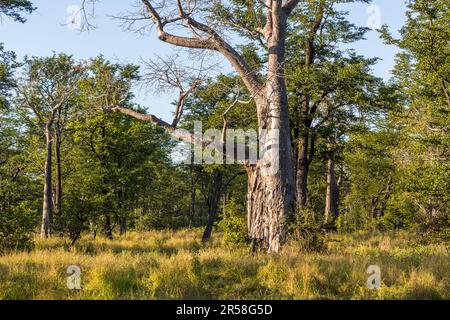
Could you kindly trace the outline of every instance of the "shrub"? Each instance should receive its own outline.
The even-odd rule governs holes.
[[[434,219],[432,221],[428,221],[421,224],[418,229],[419,236],[417,241],[422,244],[431,244],[450,243],[450,219],[448,214],[443,214],[438,216]]]
[[[218,224],[219,228],[223,233],[223,242],[226,244],[240,244],[248,242],[247,224],[245,216],[235,215],[231,215],[222,219]]]
[[[290,225],[290,234],[293,241],[298,246],[301,251],[310,252],[318,252],[322,251],[326,248],[325,239],[325,233],[321,226],[321,222],[316,219],[316,214],[311,209],[308,208],[304,209],[300,209],[294,217],[294,221]]]
[[[414,204],[409,199],[407,194],[401,194],[399,195],[395,195],[389,199],[384,215],[377,224],[378,229],[383,231],[386,230],[393,230],[404,229],[412,226],[414,222],[414,218],[415,212]]]
[[[0,253],[2,253],[14,250],[30,250],[33,246],[33,233],[35,225],[34,215],[34,211],[29,208],[26,203],[23,202],[17,206],[11,207],[0,212]]]

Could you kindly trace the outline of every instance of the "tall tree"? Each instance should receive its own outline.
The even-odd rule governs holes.
[[[449,43],[450,33],[448,26],[450,15],[450,4],[444,0],[429,1],[421,0],[415,0],[408,3],[407,18],[406,24],[400,31],[401,35],[400,39],[395,39],[389,35],[387,27],[383,27],[382,34],[387,43],[397,45],[402,51],[397,58],[397,62],[394,72],[394,79],[403,97],[403,104],[396,111],[391,114],[391,119],[401,133],[400,145],[395,154],[399,168],[402,172],[402,182],[403,190],[408,193],[423,216],[431,222],[440,215],[448,214],[448,204],[450,200],[448,193],[449,185],[450,141],[449,137],[450,97],[449,91],[450,83],[450,65],[449,61],[450,47]]]
[[[76,93],[78,81],[82,72],[82,68],[74,62],[70,56],[62,54],[46,58],[26,58],[25,75],[18,87],[18,106],[26,110],[22,113],[26,116],[32,116],[34,122],[44,135],[45,143],[44,188],[41,233],[41,237],[46,238],[50,235],[50,228],[53,210],[52,173],[52,161],[54,129],[54,123],[58,113],[72,106],[74,97]]]
[[[346,79],[337,77],[337,73],[345,72],[351,63],[359,64],[363,58],[350,60],[348,50],[340,49],[340,46],[345,45],[361,40],[368,29],[351,24],[346,17],[348,13],[339,9],[339,5],[350,2],[370,2],[365,0],[337,1],[316,0],[312,1],[303,1],[300,5],[299,10],[295,11],[292,19],[294,23],[290,26],[288,42],[288,72],[290,99],[292,135],[296,175],[296,204],[299,209],[308,203],[308,184],[309,168],[314,158],[318,126],[314,128],[315,122],[322,123],[320,109],[324,102],[338,90],[346,87]]]
[[[263,141],[273,146],[272,150],[266,153],[263,161],[247,165],[248,179],[248,194],[247,201],[249,220],[249,235],[255,245],[263,248],[270,252],[278,252],[286,237],[285,221],[294,209],[294,173],[293,168],[287,94],[285,78],[285,57],[288,20],[300,0],[270,0],[254,2],[230,1],[225,4],[218,2],[214,4],[198,3],[194,6],[189,2],[178,0],[172,6],[167,3],[156,6],[153,1],[142,0],[143,16],[135,19],[140,20],[151,20],[156,29],[159,39],[173,45],[192,49],[209,50],[220,53],[236,70],[256,104],[256,116],[259,129],[264,129]],[[242,55],[222,36],[226,30],[234,31],[238,28],[247,29],[252,34],[261,35],[261,39],[265,44],[268,60],[265,74],[257,74]],[[239,10],[244,13],[259,12],[263,18],[250,23],[240,20],[237,25],[228,19],[224,12],[234,12]],[[173,132],[174,128],[153,116],[144,117],[118,105],[115,110],[161,125]],[[181,21],[190,36],[174,34],[167,29]],[[190,137],[185,138],[190,142],[196,141]],[[222,31],[218,27],[225,27]]]
[[[23,131],[23,123],[13,108],[14,90],[17,84],[15,74],[19,65],[13,52],[5,51],[2,44],[0,44],[0,251],[23,248],[28,247],[32,240],[32,235],[35,225],[35,216],[33,208],[36,204],[34,200],[37,193],[33,181],[34,177],[29,168],[29,160],[26,156],[28,136]]]

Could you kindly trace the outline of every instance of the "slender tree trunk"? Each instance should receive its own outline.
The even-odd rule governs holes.
[[[55,149],[56,171],[56,175],[55,198],[55,210],[57,214],[61,214],[62,206],[62,184],[61,161],[61,135],[60,128],[57,127],[55,131]]]
[[[284,75],[285,42],[286,32],[286,14],[281,10],[281,2],[272,6],[272,34],[268,42],[269,48],[269,54],[268,75],[265,90],[265,98],[257,100],[259,128],[267,130],[263,138],[266,142],[266,152],[263,158],[258,161],[256,165],[247,166],[248,180],[248,186],[247,203],[249,236],[253,243],[254,250],[259,247],[271,252],[278,252],[286,239],[287,233],[286,223],[294,209],[294,175],[291,144],[291,136],[288,115],[288,107],[286,87]]]
[[[107,198],[103,206],[103,232],[107,238],[111,240],[113,239],[112,228],[111,222],[110,211],[112,207],[111,199],[109,199],[107,186],[108,184],[105,177],[108,169],[108,166],[105,160],[102,157],[101,163],[103,178],[102,176],[103,184],[106,187],[102,190],[102,194]],[[101,127],[101,140],[105,142],[106,136],[106,129],[103,124]],[[104,146],[103,144],[101,154],[104,155],[105,153]]]
[[[209,240],[211,236],[213,225],[217,217],[220,198],[222,191],[223,178],[223,174],[220,170],[215,170],[214,175],[214,188],[212,196],[209,204],[208,219],[202,238],[202,242],[205,242]]]
[[[111,240],[113,239],[112,231],[111,220],[109,210],[109,204],[105,206],[103,216],[104,221],[103,222],[103,232],[106,237]]]
[[[304,207],[307,203],[308,199],[308,182],[309,168],[311,160],[314,155],[314,135],[310,135],[310,131],[312,122],[312,115],[315,111],[315,107],[310,108],[310,96],[306,95],[302,95],[300,98],[300,120],[298,124],[301,128],[296,130],[299,132],[299,137],[296,137],[298,141],[296,145],[295,157],[296,165],[296,203],[297,209]],[[314,20],[306,40],[305,55],[305,60],[304,65],[306,69],[315,64],[316,54],[315,40],[323,19],[325,7],[325,0],[320,0]],[[311,139],[311,150],[309,145]]]
[[[196,197],[195,180],[193,174],[193,166],[192,163],[190,167],[191,183],[191,200],[189,216],[189,228],[191,228],[194,226],[195,212]]]
[[[124,210],[123,211],[124,206],[123,201],[124,203],[124,193],[121,188],[118,188],[117,193],[117,198],[119,213],[118,223],[119,227],[119,235],[121,236],[125,234],[126,232],[126,217],[123,216]]]
[[[43,204],[42,220],[41,229],[41,238],[48,238],[50,234],[50,230],[52,211],[52,133],[52,129],[50,124],[46,124],[44,130],[45,134],[46,150],[46,156],[44,172],[44,181]]]
[[[126,234],[127,227],[126,223],[126,219],[124,218],[120,218],[118,222],[119,222],[119,235],[121,236],[125,234]]]
[[[297,149],[296,156],[297,154],[296,173],[296,202],[297,208],[301,208],[306,206],[307,202],[308,192],[307,185],[308,187],[309,163],[308,153],[309,145],[309,135],[306,131],[306,133],[302,133],[297,145]]]
[[[339,192],[335,172],[334,160],[330,159],[327,162],[327,186],[324,217],[324,222],[327,223],[331,220],[337,219],[339,213],[338,209],[339,201]]]

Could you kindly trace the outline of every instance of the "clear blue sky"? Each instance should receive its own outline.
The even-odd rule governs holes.
[[[141,58],[150,58],[156,54],[162,55],[174,52],[172,47],[157,40],[154,34],[147,37],[142,37],[136,34],[122,31],[119,21],[111,19],[109,15],[118,14],[130,8],[135,1],[131,0],[110,1],[102,0],[96,7],[96,18],[94,22],[98,27],[95,31],[80,33],[64,26],[69,15],[66,10],[72,5],[80,5],[81,0],[35,0],[34,3],[38,8],[37,12],[30,16],[27,23],[19,24],[5,18],[0,22],[0,41],[5,44],[6,49],[15,51],[20,58],[26,55],[47,56],[55,52],[62,52],[72,54],[77,58],[83,59],[103,54],[106,58],[123,62],[138,63]],[[379,62],[374,71],[376,75],[388,79],[393,65],[396,48],[383,45],[374,31],[368,33],[367,40],[354,45],[354,49],[360,54],[370,57],[379,57],[383,59]],[[380,7],[381,23],[389,25],[392,31],[396,31],[403,25],[405,8],[404,0],[374,0],[372,4]],[[137,92],[137,101],[148,108],[151,112],[169,121],[172,109],[169,102],[177,97],[168,95],[157,96]],[[370,15],[366,12],[368,5],[363,4],[353,5],[346,5],[346,9],[350,12],[350,20],[358,25],[365,26]]]

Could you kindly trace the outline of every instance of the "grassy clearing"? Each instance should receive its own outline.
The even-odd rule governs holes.
[[[221,244],[219,236],[205,247],[199,244],[200,231],[129,233],[126,237],[110,241],[105,239],[89,240],[87,236],[73,247],[69,247],[64,239],[54,238],[45,242],[37,240],[35,251],[19,252],[0,257],[0,299],[450,299],[450,273],[449,244],[429,245],[414,244],[412,234],[380,235],[371,236],[362,234],[350,236],[330,235],[327,240],[327,251],[319,253],[301,253],[292,245],[286,247],[281,254],[270,256],[262,254],[251,254],[246,247],[228,247]],[[66,270],[69,265],[80,265],[82,272],[82,290],[68,290],[66,284]],[[370,290],[366,288],[367,275],[365,271],[369,265],[377,265],[381,267],[382,287],[378,290]]]

